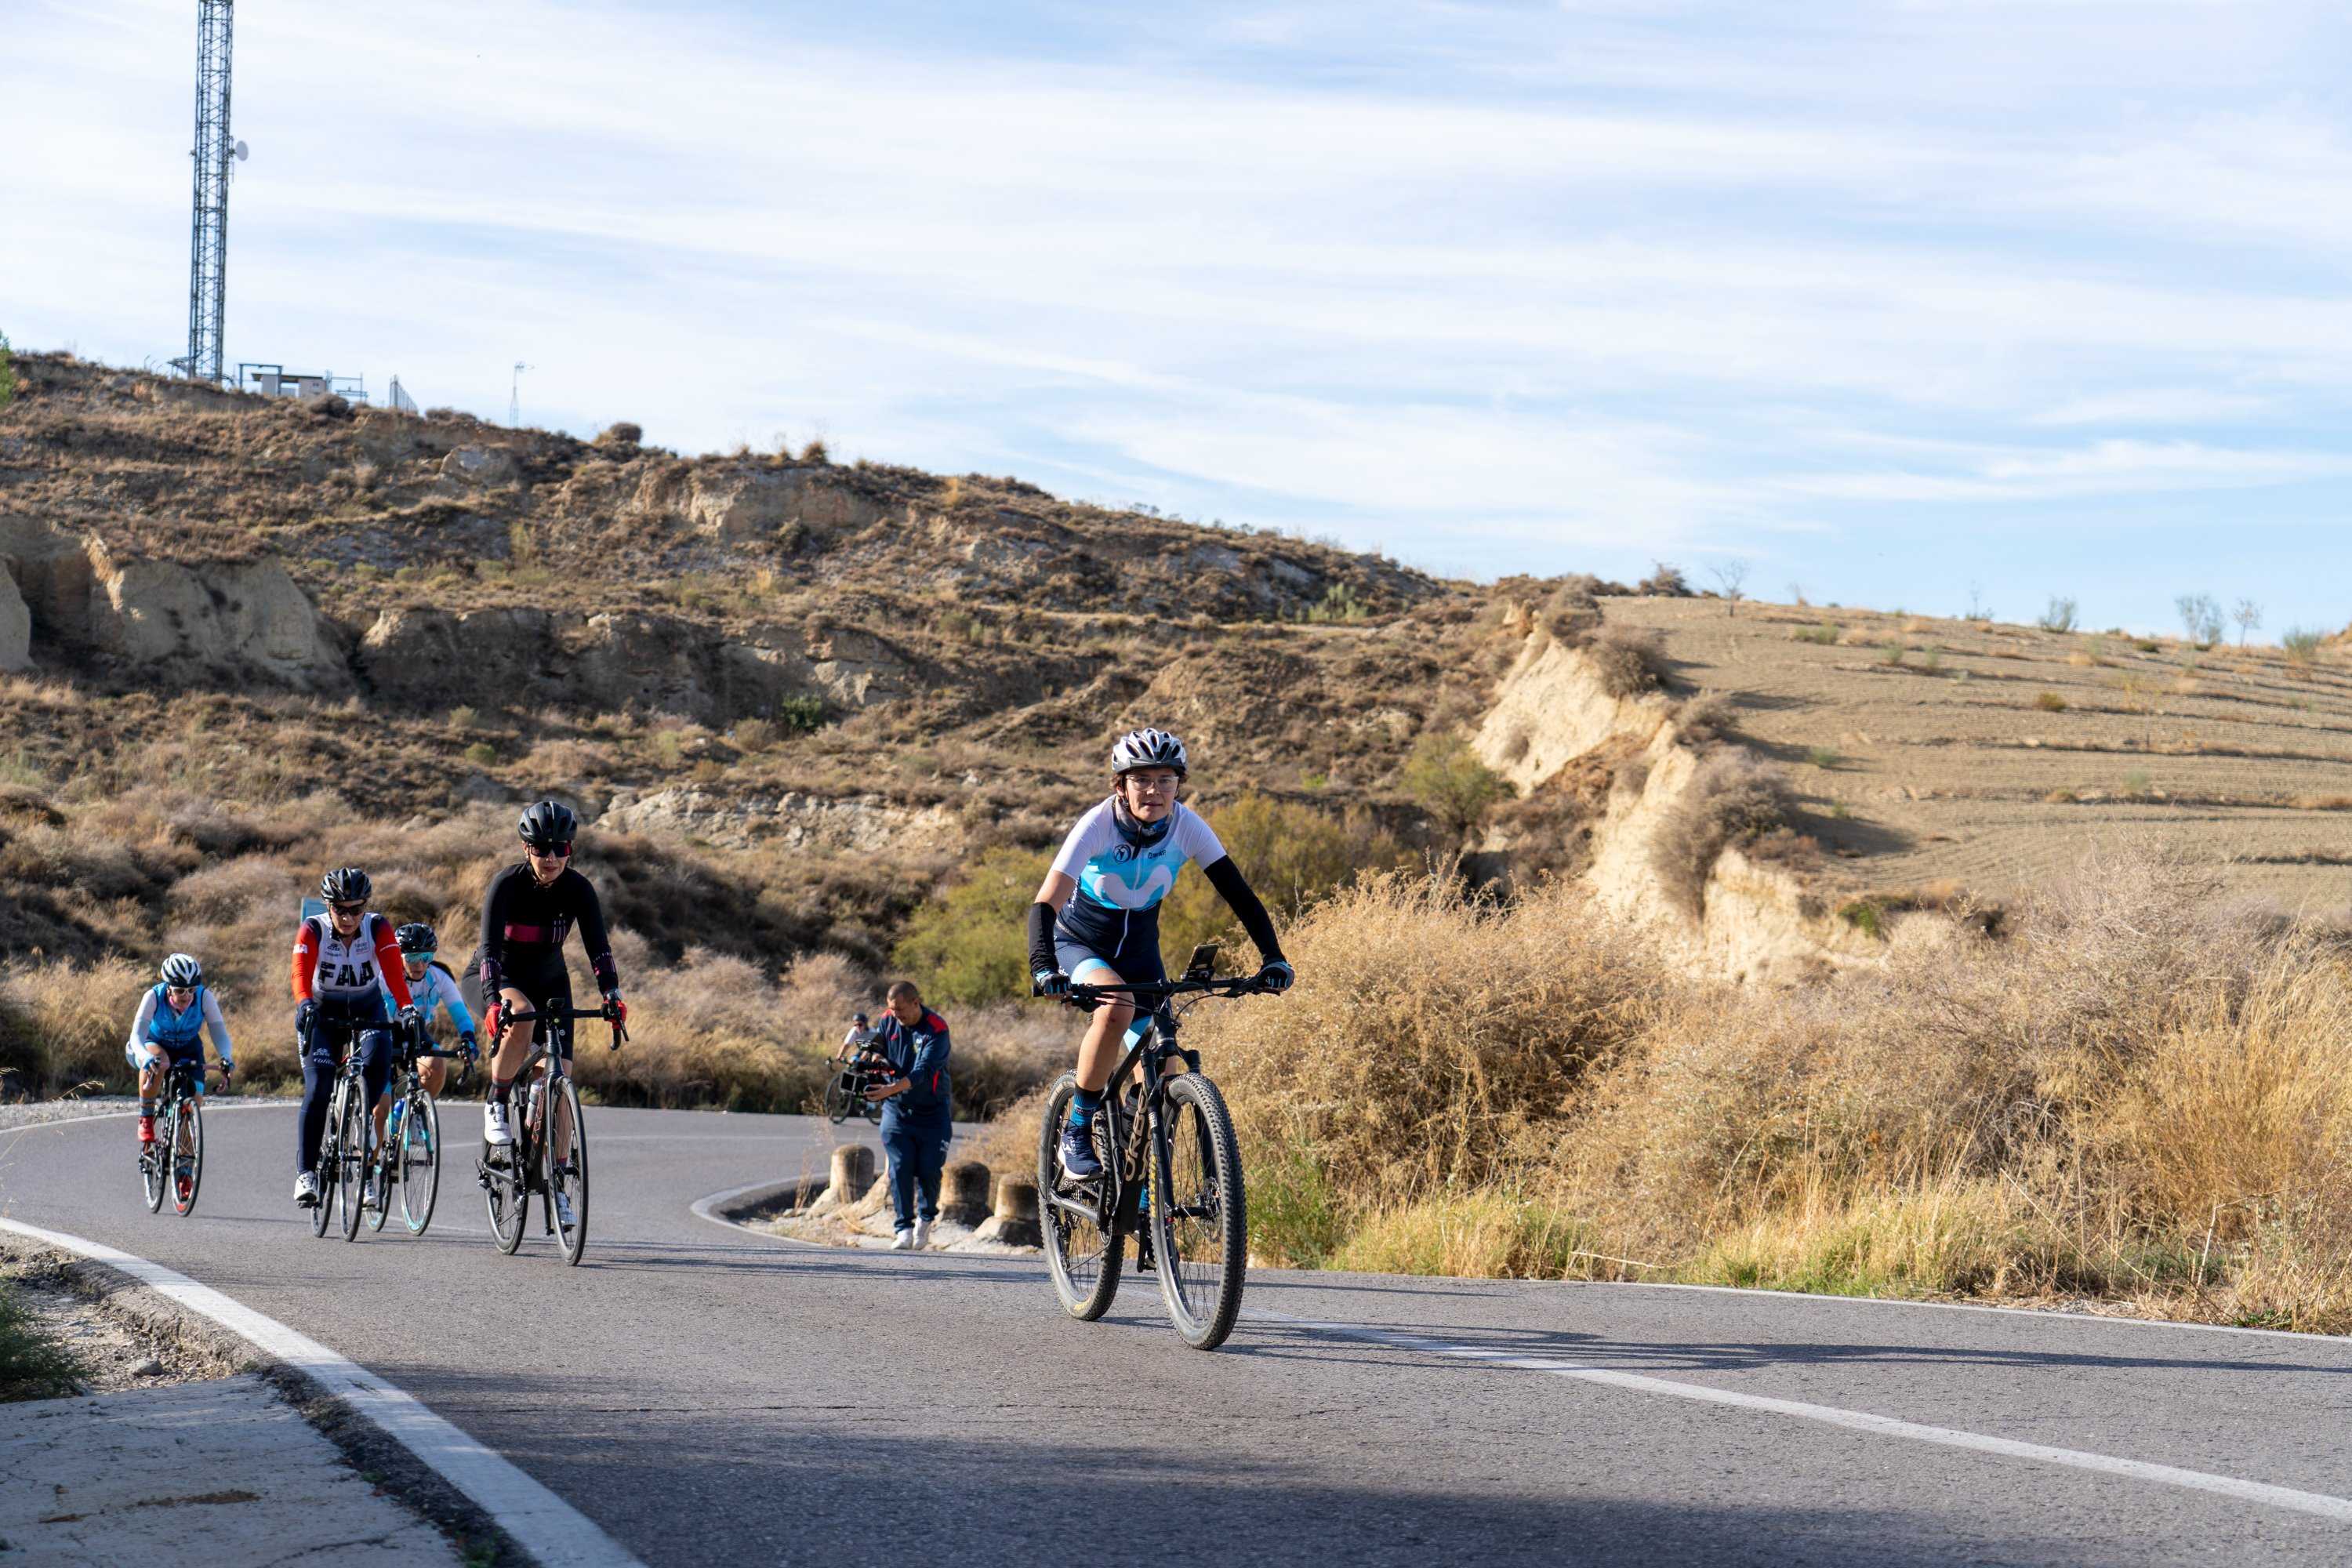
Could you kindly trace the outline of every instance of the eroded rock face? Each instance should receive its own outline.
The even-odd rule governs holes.
[[[889,849],[945,849],[958,838],[961,827],[954,814],[942,805],[911,809],[872,797],[828,797],[788,791],[772,796],[741,796],[682,784],[638,799],[618,799],[599,820],[599,826],[635,832],[656,831],[734,845],[765,842],[791,847],[869,852]]]
[[[438,471],[444,479],[467,488],[485,488],[514,483],[519,470],[514,454],[505,447],[454,447],[442,458]]]
[[[1666,700],[1654,693],[1625,698],[1612,696],[1603,684],[1597,666],[1581,651],[1545,635],[1530,637],[1498,688],[1495,700],[1471,742],[1480,760],[1524,792],[1612,736],[1625,735],[1646,741],[1665,719]]]
[[[89,553],[96,584],[89,601],[88,639],[101,650],[140,664],[191,660],[215,668],[250,670],[298,689],[335,692],[352,689],[350,669],[316,607],[276,559],[190,564],[143,557],[117,562],[94,544]]]
[[[89,600],[94,579],[88,541],[31,518],[0,516],[0,563],[11,574],[39,636],[78,642],[86,640]]]
[[[31,615],[17,588],[14,576],[7,570],[0,569],[0,672],[15,672],[27,668],[30,661]]]
[[[769,538],[793,523],[818,532],[856,531],[883,520],[889,509],[883,503],[837,483],[822,468],[759,468],[693,473],[684,506],[689,521],[731,543]]]

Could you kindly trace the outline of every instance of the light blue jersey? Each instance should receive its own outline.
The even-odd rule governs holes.
[[[462,1036],[476,1033],[475,1022],[450,972],[436,963],[427,962],[423,979],[411,983],[411,992],[422,1019],[429,1028],[436,1007],[446,1014]]]
[[[1107,799],[1078,819],[1053,863],[1052,870],[1071,877],[1078,887],[1059,918],[1064,931],[1105,953],[1123,944],[1132,931],[1156,925],[1156,909],[1173,888],[1181,867],[1193,860],[1206,868],[1225,858],[1225,850],[1208,823],[1189,808],[1177,803],[1166,831],[1150,845],[1137,845],[1122,833],[1114,815],[1113,800]]]

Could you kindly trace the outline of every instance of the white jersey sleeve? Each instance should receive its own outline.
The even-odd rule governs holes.
[[[154,990],[151,987],[142,991],[125,1047],[135,1054],[143,1050],[148,1027],[153,1018],[156,1004]]]
[[[1190,808],[1180,804],[1176,807],[1176,819],[1172,827],[1178,847],[1189,859],[1204,868],[1225,858],[1226,852],[1216,834],[1204,818]]]
[[[204,1026],[213,1041],[217,1057],[225,1064],[234,1059],[228,1028],[214,992],[208,984],[201,990]]]
[[[1078,818],[1052,862],[1052,871],[1083,882],[1085,869],[1117,837],[1117,828],[1112,815],[1112,802],[1108,798]]]

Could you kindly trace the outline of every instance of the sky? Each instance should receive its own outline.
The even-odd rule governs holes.
[[[1740,574],[1751,596],[2031,620],[2063,595],[2091,626],[2168,629],[2183,593],[2260,605],[2263,636],[2351,621],[2352,18],[2341,7],[2244,0],[1813,0],[1801,7],[1692,0],[1297,4],[663,5],[247,0],[236,9],[233,133],[251,145],[229,201],[226,357],[336,372],[502,420],[519,361],[523,421],[588,435],[620,418],[684,453],[824,438],[834,456],[1023,478],[1066,496],[1320,537],[1451,576],[1587,572],[1630,581],[1667,560],[1703,587]],[[0,187],[0,328],[19,346],[158,368],[185,351],[194,5],[185,0],[0,0],[14,157]]]

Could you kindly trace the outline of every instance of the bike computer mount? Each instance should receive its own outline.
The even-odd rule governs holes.
[[[1182,973],[1181,978],[1187,981],[1204,981],[1213,978],[1221,943],[1212,942],[1200,944],[1195,947]]]

